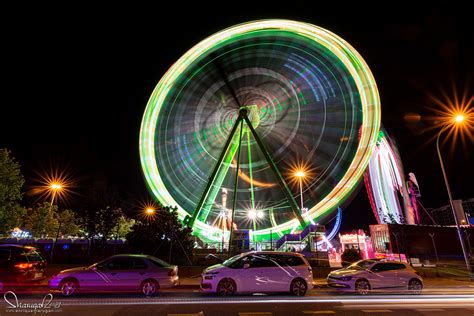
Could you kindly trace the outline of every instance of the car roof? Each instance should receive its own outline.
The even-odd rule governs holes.
[[[143,254],[119,254],[111,256],[111,258],[114,257],[141,257],[139,258],[147,257],[151,257],[151,256]]]
[[[0,248],[6,248],[11,250],[15,249],[32,250],[36,250],[36,248],[31,246],[27,246],[15,244],[0,244]]]
[[[383,263],[394,263],[407,265],[407,263],[402,261],[390,260],[385,260],[383,259],[378,262]]]
[[[295,256],[304,257],[304,255],[300,253],[289,252],[273,251],[251,251],[249,252],[243,253],[242,255],[254,254],[258,254],[263,255],[263,254],[272,255],[291,256]]]

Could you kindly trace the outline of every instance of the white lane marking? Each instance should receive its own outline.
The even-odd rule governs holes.
[[[321,310],[317,311],[303,311],[303,314],[335,314],[335,311],[329,310]]]
[[[199,304],[239,304],[243,302],[247,304],[295,303],[297,304],[308,303],[341,303],[346,304],[354,303],[359,306],[366,303],[377,304],[394,304],[398,303],[409,304],[430,304],[430,305],[416,307],[439,307],[432,305],[443,304],[443,308],[447,305],[451,308],[459,304],[470,304],[474,303],[474,297],[471,295],[459,295],[452,297],[441,297],[437,294],[432,296],[427,296],[414,298],[400,297],[395,297],[391,298],[385,297],[367,299],[359,297],[355,298],[331,298],[325,299],[308,297],[299,299],[295,298],[289,299],[284,298],[280,299],[260,299],[246,298],[245,300],[233,299],[220,299],[216,298],[198,299],[162,299],[151,299],[147,298],[139,299],[126,299],[122,298],[106,299],[94,299],[88,300],[80,299],[64,299],[61,303],[65,306],[86,306],[109,305],[171,305],[190,304],[194,305]],[[24,299],[28,302],[37,302],[32,299]]]
[[[370,310],[361,310],[362,312],[369,313],[390,313],[393,311],[389,310],[379,309],[378,310],[376,309],[372,309],[374,310],[368,309]]]

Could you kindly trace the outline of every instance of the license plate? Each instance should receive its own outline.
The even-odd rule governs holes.
[[[43,274],[41,273],[35,273],[34,277],[35,279],[43,277]]]

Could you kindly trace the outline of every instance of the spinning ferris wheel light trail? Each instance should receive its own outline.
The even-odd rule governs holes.
[[[333,33],[310,24],[285,20],[262,20],[234,26],[213,35],[194,46],[173,65],[158,83],[147,104],[140,132],[140,154],[142,167],[149,189],[162,205],[177,206],[179,219],[193,228],[193,233],[205,240],[219,242],[225,238],[230,240],[234,229],[250,229],[253,241],[265,241],[304,227],[312,221],[321,219],[333,213],[361,180],[376,142],[380,123],[380,105],[376,84],[368,67],[360,56],[350,45]],[[306,175],[304,188],[293,183],[290,166],[300,161],[311,166],[318,172]],[[303,214],[297,199],[303,201],[308,211]],[[224,204],[224,190],[229,210]],[[223,217],[231,220],[224,225]]]

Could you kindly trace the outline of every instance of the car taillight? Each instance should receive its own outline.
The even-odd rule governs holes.
[[[176,273],[175,269],[171,269],[170,271],[169,269],[168,276],[175,276],[176,274]]]
[[[23,269],[32,268],[33,266],[33,264],[31,263],[19,263],[14,266],[19,269]]]

